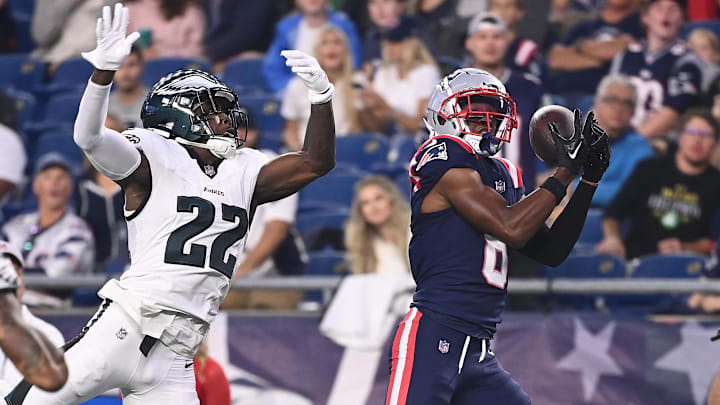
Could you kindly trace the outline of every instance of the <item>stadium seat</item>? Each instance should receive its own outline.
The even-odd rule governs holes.
[[[337,138],[336,143],[336,161],[352,164],[362,169],[369,170],[375,163],[384,163],[387,161],[388,149],[389,149],[387,141],[383,136],[372,134],[351,134],[346,136]]]
[[[36,117],[37,105],[35,96],[31,93],[19,90],[9,88],[4,90],[5,93],[15,101],[15,106],[18,113],[17,116],[17,128],[22,131],[24,127]]]
[[[681,35],[685,40],[694,29],[701,28],[707,29],[711,31],[720,39],[720,20],[707,20],[705,21],[699,21],[686,23],[682,29]]]
[[[71,132],[69,133],[52,133],[41,136],[38,140],[33,155],[33,161],[37,161],[38,158],[49,152],[56,152],[62,154],[72,166],[75,176],[81,172],[83,165],[83,154],[80,148],[74,143]]]
[[[319,239],[327,232],[331,232],[342,240],[341,236],[344,232],[344,226],[350,214],[349,210],[345,208],[330,210],[325,210],[321,212],[312,212],[299,216],[295,225],[297,230],[301,234],[306,246],[310,249],[322,248]]]
[[[625,272],[626,264],[624,260],[610,255],[580,255],[568,257],[560,266],[554,268],[543,267],[543,271],[548,278],[621,278],[625,276]],[[608,300],[601,295],[579,294],[564,294],[558,296],[557,301],[562,305],[568,305],[578,309],[596,309],[598,303],[602,299]]]
[[[581,233],[578,239],[578,243],[595,245],[600,242],[603,238],[602,226],[603,212],[599,209],[593,209],[589,210]]]
[[[309,255],[309,261],[307,266],[306,275],[327,276],[343,274],[347,274],[349,271],[344,252],[330,251],[324,251],[320,252],[311,252]]]
[[[697,278],[703,273],[706,258],[704,256],[692,254],[662,255],[649,255],[641,257],[631,272],[631,277],[636,278]]]
[[[60,92],[84,90],[93,71],[93,66],[87,61],[81,58],[62,61],[53,74],[51,79],[45,88],[46,91],[53,94]]]
[[[52,95],[46,102],[43,115],[38,125],[44,128],[54,128],[71,129],[77,116],[80,103],[83,93],[74,91],[72,92],[65,92]]]
[[[27,91],[33,91],[39,88],[42,83],[44,72],[44,66],[38,61],[32,60],[25,54],[8,54],[4,55],[0,55],[0,87],[11,87]]]
[[[35,0],[9,0],[9,6],[13,16],[14,21],[18,16],[27,16],[29,17],[33,15],[35,4]]]
[[[407,173],[398,175],[393,179],[400,192],[409,202],[412,194],[411,182]]]
[[[259,129],[264,133],[269,131],[279,133],[284,129],[284,120],[280,114],[280,101],[271,94],[261,93],[249,93],[241,88],[234,88],[239,97],[239,104],[249,110],[248,113],[252,115]]]
[[[229,62],[226,67],[222,76],[223,80],[228,86],[242,89],[268,91],[265,80],[262,74],[262,68],[263,58],[254,58],[252,59],[240,59]]]
[[[165,76],[178,70],[191,69],[198,69],[206,71],[210,71],[210,67],[205,61],[189,58],[163,58],[146,61],[142,80],[145,86],[151,88],[160,79]]]
[[[318,209],[339,208],[349,208],[353,198],[355,183],[365,176],[354,174],[329,174],[314,181],[300,191],[299,204],[299,212],[306,212]]]
[[[31,15],[20,15],[13,13],[13,18],[15,26],[16,41],[17,47],[16,51],[23,53],[30,53],[36,46],[31,34]]]

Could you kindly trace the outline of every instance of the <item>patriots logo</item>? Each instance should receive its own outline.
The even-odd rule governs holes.
[[[438,160],[436,159],[444,160],[448,160],[448,156],[447,147],[445,143],[440,143],[427,149],[423,156],[419,159],[415,168],[415,171],[419,171],[424,165],[433,160]]]

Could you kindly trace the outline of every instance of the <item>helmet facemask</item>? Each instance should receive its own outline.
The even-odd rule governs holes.
[[[442,101],[438,114],[439,118],[453,122],[458,135],[471,145],[475,151],[488,157],[498,152],[503,142],[510,142],[513,129],[518,127],[515,102],[503,92],[490,88],[471,88],[453,94]]]

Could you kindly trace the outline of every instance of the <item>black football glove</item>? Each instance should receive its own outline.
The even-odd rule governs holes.
[[[599,182],[610,163],[611,153],[608,136],[605,130],[593,119],[591,129],[590,140],[590,148],[587,159],[584,165],[582,177],[586,180],[595,183]]]
[[[590,133],[591,121],[594,116],[592,112],[589,113],[584,126],[581,125],[581,114],[579,110],[575,108],[574,113],[574,133],[569,136],[561,134],[556,126],[551,123],[548,126],[554,142],[555,152],[558,160],[557,167],[567,167],[574,175],[580,173],[587,158],[589,146],[589,139],[585,134]]]

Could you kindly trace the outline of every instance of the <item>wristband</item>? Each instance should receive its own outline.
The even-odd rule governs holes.
[[[553,177],[549,177],[540,187],[545,189],[549,191],[555,195],[556,199],[556,204],[558,204],[562,201],[566,194],[566,186],[561,183],[560,181]]]
[[[312,105],[313,104],[321,104],[331,101],[334,91],[334,85],[331,83],[329,83],[329,87],[323,92],[319,93],[309,89],[308,93],[308,97]]]

